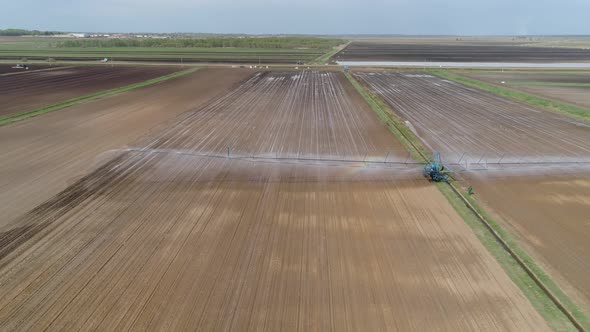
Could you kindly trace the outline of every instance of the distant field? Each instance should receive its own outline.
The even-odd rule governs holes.
[[[355,42],[366,42],[392,44],[414,44],[437,45],[526,45],[534,42],[527,39],[517,39],[510,37],[481,37],[437,36],[349,36],[350,39]]]
[[[590,72],[573,71],[569,72],[550,72],[516,71],[503,72],[493,71],[474,71],[462,73],[462,75],[494,84],[500,85],[545,97],[562,101],[583,107],[590,108]]]
[[[334,56],[332,60],[341,61],[413,61],[436,62],[535,62],[539,63],[548,62],[590,62],[590,50],[567,48],[537,47],[526,47],[519,45],[510,45],[499,42],[493,44],[482,42],[463,43],[459,41],[455,43],[448,42],[412,43],[397,43],[382,41],[361,42],[354,42]]]
[[[113,58],[118,61],[197,62],[260,63],[287,63],[310,62],[333,49],[330,45],[324,48],[259,48],[237,47],[56,47],[66,39],[54,38],[23,38],[5,37],[0,39],[0,59],[19,61],[23,59],[41,61],[51,58],[57,61],[75,60],[82,61],[97,61],[104,58]]]
[[[106,48],[87,49],[73,48],[54,48],[26,49],[0,49],[0,59],[17,60],[24,58],[31,60],[45,60],[52,58],[58,61],[65,60],[78,60],[97,61],[104,58],[113,58],[117,61],[144,61],[155,60],[165,62],[223,62],[246,63],[296,63],[300,61],[307,62],[321,56],[323,52],[315,50],[289,50],[273,49],[205,48],[178,49],[174,48]]]
[[[560,47],[577,48],[581,48],[590,49],[590,36],[560,36],[558,37],[548,37],[540,39],[525,45],[527,46],[532,45],[536,46],[551,47]]]
[[[34,72],[24,72],[20,74],[2,77],[0,81],[0,106],[0,117],[34,110],[34,109],[88,94],[124,86],[169,74],[180,70],[180,67],[164,66],[135,67],[107,66],[82,66],[78,67],[67,67],[48,71]],[[0,64],[0,70],[4,67]]]
[[[386,43],[409,44],[451,45],[516,45],[538,47],[590,48],[590,36],[546,36],[542,37],[538,36],[441,36],[347,36],[350,40],[361,42]]]

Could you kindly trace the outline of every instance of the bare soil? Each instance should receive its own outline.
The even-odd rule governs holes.
[[[414,173],[346,166],[334,161],[312,165],[305,158],[337,155],[352,160],[367,155],[380,157],[393,150],[395,159],[403,156],[402,149],[340,73],[316,72],[275,72],[258,74],[226,95],[181,116],[155,133],[137,142],[136,150],[124,152],[18,220],[2,237],[0,255],[0,330],[44,329],[155,330],[348,330],[548,330],[544,321],[436,188]],[[299,156],[299,162],[284,163],[251,161],[246,156]],[[224,154],[230,146],[230,159]]]
[[[472,183],[477,197],[487,205],[493,207],[500,220],[511,228],[520,240],[527,245],[544,266],[552,272],[573,298],[590,312],[590,285],[587,280],[590,273],[590,246],[588,242],[590,235],[590,172],[575,171],[547,172],[539,170],[527,175],[520,174],[512,175],[491,173],[470,175],[467,180]]]
[[[569,103],[588,108],[590,108],[590,87],[566,87],[544,86],[518,86],[517,89],[540,96],[563,101]]]
[[[8,76],[0,76],[0,106],[0,116],[30,111],[45,106],[57,103],[88,94],[140,82],[168,74],[180,70],[180,67],[159,67],[155,66],[137,67],[86,66],[84,67],[70,67],[56,70],[31,72]]]
[[[385,99],[399,116],[410,121],[420,137],[432,150],[441,151],[444,161],[452,163],[460,159],[471,161],[471,166],[479,160],[494,162],[516,163],[503,165],[506,169],[500,172],[482,170],[484,164],[475,165],[468,173],[460,173],[474,189],[477,195],[490,209],[530,250],[534,257],[546,267],[568,294],[588,309],[590,301],[590,291],[588,280],[590,269],[590,245],[588,241],[590,228],[590,173],[585,167],[577,172],[566,172],[560,167],[541,165],[533,167],[518,163],[553,161],[587,161],[589,156],[590,128],[565,117],[543,110],[539,110],[429,75],[417,73],[357,73],[358,77]]]
[[[579,106],[590,108],[590,86],[554,86],[516,85],[511,85],[512,82],[530,82],[551,83],[590,84],[590,73],[586,72],[582,73],[577,72],[567,73],[545,73],[523,72],[510,72],[498,73],[475,72],[471,73],[461,73],[462,75],[476,79],[481,80],[497,85],[526,92],[551,99],[559,100]],[[505,84],[501,83],[504,80]]]
[[[434,151],[439,151],[447,163],[540,162],[571,161],[590,161],[590,126],[553,112],[535,108],[428,74],[407,72],[359,72],[354,74],[375,92],[384,98],[398,115],[415,129],[419,137]]]
[[[242,80],[250,76],[253,72],[236,69],[202,69],[197,72],[154,85],[50,113],[23,121],[0,127],[0,207],[2,218],[0,228],[18,216],[30,210],[58,193],[104,161],[113,157],[111,150],[123,148],[162,123],[170,120],[182,113],[194,109],[214,97],[227,91]]]

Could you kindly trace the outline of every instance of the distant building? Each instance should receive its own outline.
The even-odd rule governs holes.
[[[83,33],[72,33],[70,34],[69,35],[76,38],[88,38],[89,36],[89,34]]]

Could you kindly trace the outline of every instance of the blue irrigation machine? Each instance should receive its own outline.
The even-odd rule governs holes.
[[[432,159],[425,165],[423,171],[423,175],[431,181],[438,182],[449,182],[450,178],[449,173],[451,173],[451,169],[443,164],[441,160],[440,152],[435,152]]]

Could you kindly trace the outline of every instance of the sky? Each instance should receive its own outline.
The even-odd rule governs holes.
[[[590,0],[363,0],[197,0],[19,0],[0,0],[0,28],[17,28],[79,32],[177,32],[275,34],[395,34],[428,35],[444,34],[457,35],[511,35],[590,34]]]

